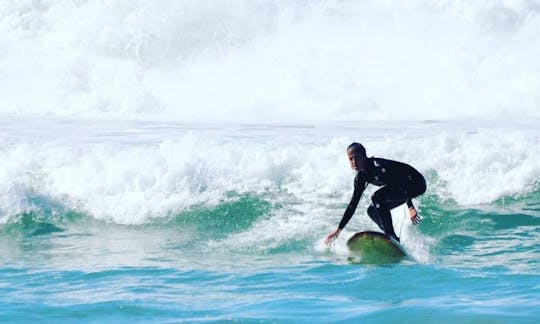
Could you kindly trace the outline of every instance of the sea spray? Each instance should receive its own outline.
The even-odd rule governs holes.
[[[321,1],[293,3],[262,0],[256,1],[183,1],[137,2],[120,0],[103,2],[65,0],[38,2],[3,1],[0,5],[0,108],[1,114],[74,116],[78,117],[201,122],[272,122],[376,120],[423,120],[442,119],[539,117],[540,66],[538,62],[540,13],[536,4],[527,1],[478,3],[463,1],[421,1],[407,4],[393,1]]]
[[[370,155],[398,159],[414,165],[426,175],[429,185],[429,193],[443,200],[451,200],[461,205],[491,203],[503,197],[534,192],[540,171],[536,162],[539,158],[538,135],[535,130],[518,131],[503,125],[500,130],[455,124],[456,129],[446,126],[446,131],[436,134],[439,126],[427,123],[417,123],[401,132],[381,134],[374,128],[333,126],[340,136],[329,135],[327,128],[320,126],[309,129],[314,133],[320,128],[321,137],[306,136],[294,128],[266,127],[263,132],[274,135],[266,139],[239,133],[227,126],[190,129],[182,126],[168,127],[165,133],[159,123],[143,129],[132,124],[99,126],[92,123],[80,123],[75,134],[68,129],[64,135],[56,126],[62,121],[50,121],[51,128],[42,130],[41,138],[35,138],[31,127],[5,132],[6,140],[0,152],[4,164],[0,174],[3,218],[33,209],[29,196],[44,196],[97,218],[128,224],[144,223],[152,218],[174,214],[198,204],[214,205],[227,197],[228,193],[267,195],[269,200],[276,203],[295,201],[301,203],[331,206],[349,201],[353,175],[347,166],[344,148],[353,141],[363,141]],[[426,133],[427,137],[412,137],[404,140],[402,134]],[[94,132],[99,133],[102,140],[95,142]]]

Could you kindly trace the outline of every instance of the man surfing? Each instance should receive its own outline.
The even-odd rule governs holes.
[[[341,220],[337,229],[327,236],[324,244],[329,245],[335,240],[354,214],[360,199],[367,185],[371,184],[382,187],[371,196],[372,202],[367,211],[369,216],[387,236],[391,237],[400,242],[394,231],[390,210],[406,202],[409,209],[410,218],[413,224],[417,225],[421,220],[411,200],[426,192],[426,183],[424,178],[416,169],[405,163],[373,157],[367,158],[365,149],[361,144],[354,142],[346,149],[351,168],[357,171],[354,181],[354,192],[351,200]]]

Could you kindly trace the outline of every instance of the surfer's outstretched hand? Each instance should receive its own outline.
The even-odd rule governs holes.
[[[332,244],[339,235],[341,231],[338,227],[335,231],[328,235],[325,241],[325,244],[328,246]]]
[[[418,225],[422,220],[422,219],[418,214],[415,208],[413,207],[409,207],[410,218],[412,223],[415,225]]]

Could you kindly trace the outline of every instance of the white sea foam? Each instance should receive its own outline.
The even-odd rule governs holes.
[[[417,1],[413,3],[397,1],[336,1],[288,2],[264,0],[248,1],[135,1],[123,0],[101,1],[25,1],[8,0],[0,2],[0,115],[48,115],[127,119],[214,122],[278,122],[301,123],[307,121],[437,119],[540,117],[540,64],[537,58],[540,51],[540,7],[536,1]]]
[[[345,148],[351,141],[362,140],[366,146],[368,154],[408,162],[425,174],[428,181],[428,193],[437,195],[442,199],[452,199],[462,205],[489,203],[503,196],[522,194],[535,190],[540,173],[540,144],[538,130],[524,130],[528,124],[517,127],[497,124],[480,128],[462,125],[423,123],[389,127],[382,132],[360,125],[353,127],[258,127],[241,129],[231,126],[190,128],[168,124],[94,124],[58,121],[21,124],[6,130],[7,125],[17,124],[12,120],[3,126],[0,135],[0,198],[0,210],[3,218],[36,207],[32,196],[44,196],[69,208],[88,213],[94,217],[130,224],[150,221],[154,217],[160,217],[176,213],[197,204],[214,205],[228,199],[229,191],[240,194],[253,193],[291,208],[291,214],[303,214],[316,229],[337,221],[351,196],[353,175],[346,161]],[[360,204],[363,209],[369,202],[370,188]],[[336,213],[331,220],[328,213]]]

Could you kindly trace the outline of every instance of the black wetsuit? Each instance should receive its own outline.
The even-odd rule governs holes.
[[[413,206],[411,199],[424,193],[426,189],[426,183],[424,177],[415,169],[407,164],[395,161],[372,157],[366,159],[365,170],[358,171],[354,181],[354,191],[353,196],[347,208],[339,225],[339,229],[343,229],[353,215],[356,209],[360,199],[367,185],[370,184],[383,187],[374,193],[372,197],[372,203],[368,209],[368,214],[373,221],[383,230],[385,234],[399,240],[394,231],[392,221],[390,210],[406,202],[409,207]]]

